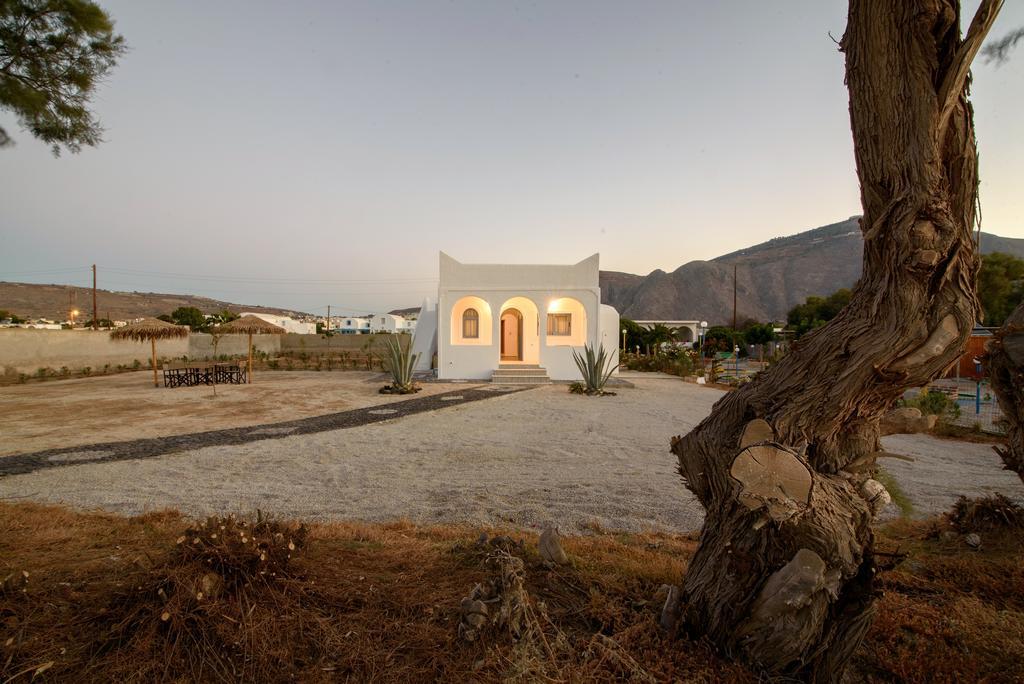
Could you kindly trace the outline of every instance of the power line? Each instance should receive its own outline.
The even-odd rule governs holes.
[[[102,266],[106,271],[125,275],[159,277],[164,278],[203,280],[222,282],[274,282],[304,284],[343,284],[366,283],[397,283],[438,282],[438,278],[434,277],[406,278],[371,278],[349,279],[297,278],[282,278],[192,274],[138,270],[108,266]]]
[[[90,270],[90,267],[72,267],[70,268],[61,268],[40,270],[24,271],[4,271],[0,272],[5,276],[30,275],[62,274],[76,272],[86,272]]]

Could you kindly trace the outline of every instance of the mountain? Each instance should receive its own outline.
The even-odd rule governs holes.
[[[243,305],[190,295],[130,292],[119,292],[97,289],[97,309],[100,318],[109,318],[113,320],[128,320],[144,316],[155,316],[169,313],[178,307],[195,307],[206,313],[214,313],[227,309],[237,312],[245,311],[276,314],[296,317],[308,314],[271,307]],[[67,320],[70,309],[77,309],[81,312],[78,317],[79,322],[90,320],[92,315],[92,288],[71,286],[0,282],[0,308],[22,317]]]
[[[707,261],[690,261],[670,273],[658,269],[646,276],[601,271],[600,282],[603,302],[616,307],[622,316],[636,320],[706,320],[711,324],[731,324],[733,305],[733,268],[737,269],[737,320],[752,318],[763,321],[784,319],[789,309],[813,295],[827,295],[840,288],[853,286],[860,276],[863,245],[858,216],[843,221],[786,237],[778,238]],[[1024,258],[1024,240],[981,233],[982,253],[1001,252]]]

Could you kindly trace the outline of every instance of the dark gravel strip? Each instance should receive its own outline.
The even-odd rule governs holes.
[[[229,445],[356,427],[521,391],[531,387],[495,386],[472,386],[430,396],[415,397],[402,401],[290,421],[162,437],[68,447],[0,457],[0,477],[28,473],[48,468],[93,463],[150,458],[176,452],[189,451],[212,446]]]

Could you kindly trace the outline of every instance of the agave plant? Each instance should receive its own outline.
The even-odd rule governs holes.
[[[384,360],[384,365],[391,374],[393,382],[389,389],[393,392],[406,393],[415,391],[413,383],[413,370],[421,354],[411,354],[411,344],[404,347],[394,338],[387,338],[386,343],[386,354]]]
[[[580,371],[583,378],[584,392],[588,394],[605,394],[604,387],[613,372],[618,368],[619,364],[613,364],[614,358],[608,354],[602,344],[595,350],[591,345],[586,345],[582,354],[573,349],[572,351],[575,362]]]

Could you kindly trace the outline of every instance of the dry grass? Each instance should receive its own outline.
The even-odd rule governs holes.
[[[476,541],[480,529],[346,523],[312,525],[304,537],[295,526],[279,523],[258,530],[229,525],[223,546],[210,537],[224,521],[211,520],[203,528],[170,511],[129,518],[105,514],[83,514],[26,503],[0,503],[0,576],[30,572],[27,583],[11,582],[0,594],[0,680],[28,681],[43,666],[40,677],[53,681],[427,681],[609,681],[631,677],[661,680],[753,682],[759,677],[741,667],[720,660],[706,644],[659,632],[657,590],[662,583],[678,583],[697,542],[679,535],[597,533],[563,540],[573,564],[556,569],[545,566],[537,555],[535,535],[505,531],[526,544],[521,552],[532,629],[518,640],[493,627],[472,643],[458,637],[460,599],[493,576]],[[883,577],[884,597],[874,626],[856,663],[857,677],[874,681],[1016,681],[1024,676],[1019,654],[1024,651],[1024,543],[1018,530],[989,531],[980,550],[969,550],[961,540],[937,535],[938,523],[899,522],[880,535],[883,548],[910,552],[909,561]],[[273,575],[255,558],[273,546]]]

